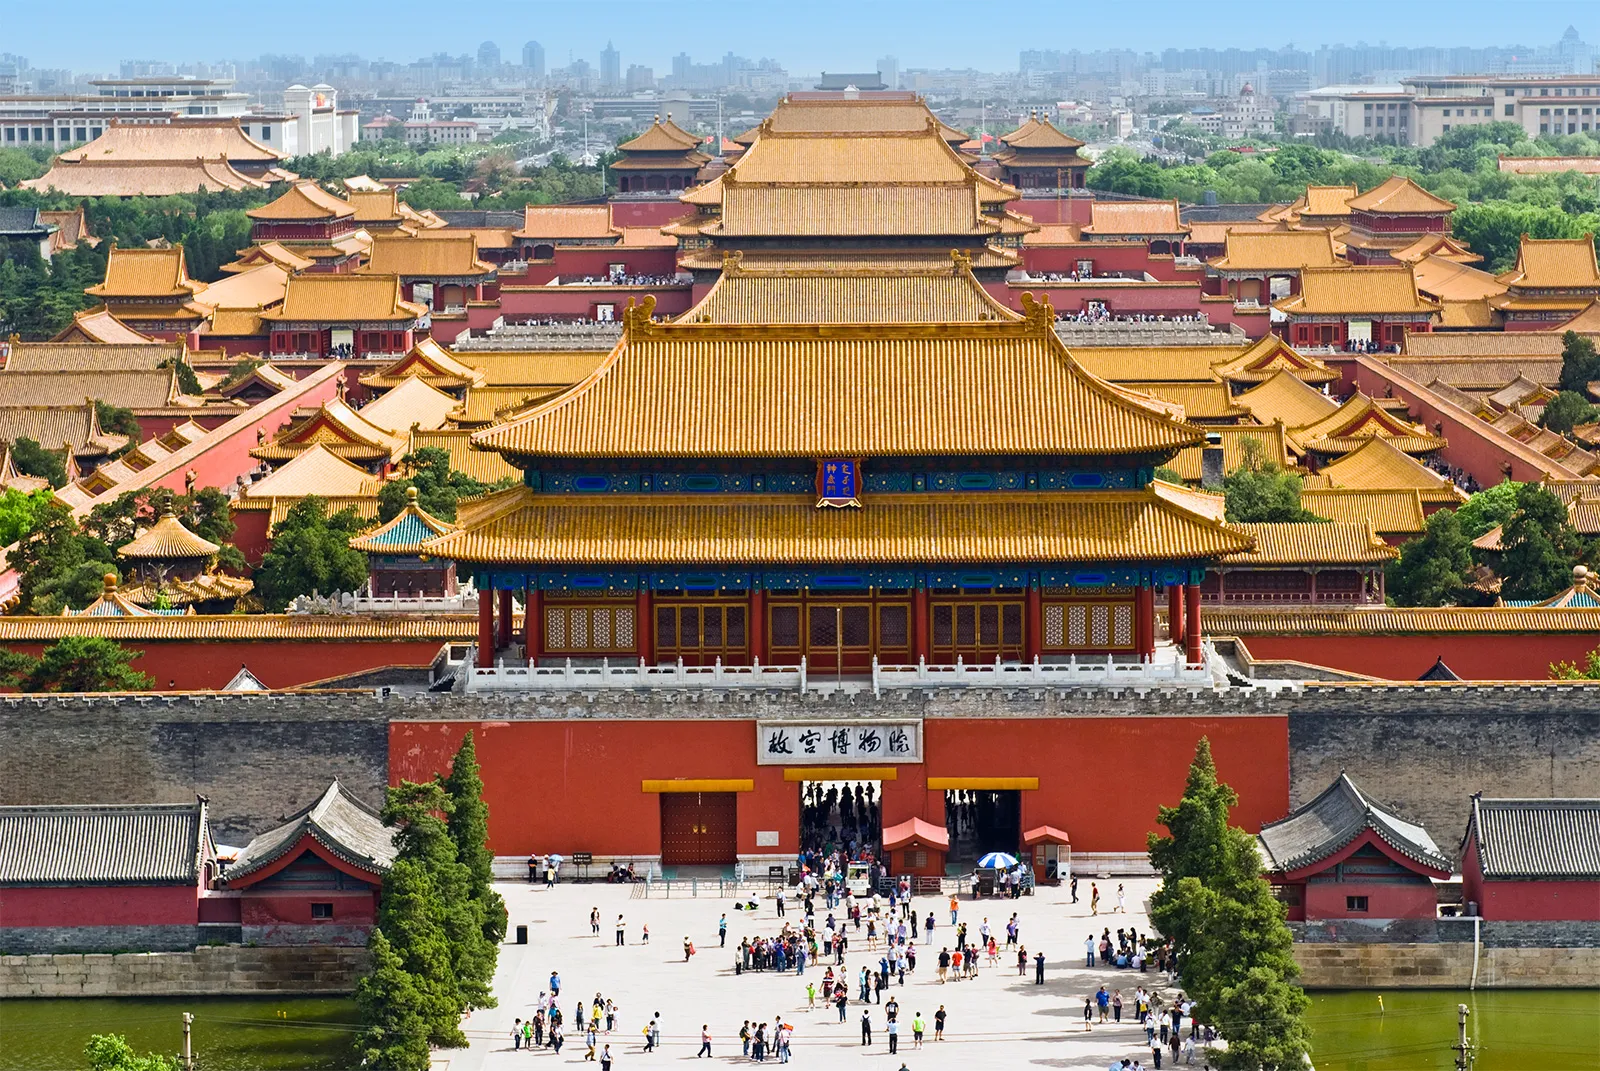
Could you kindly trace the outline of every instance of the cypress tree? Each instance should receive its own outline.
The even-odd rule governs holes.
[[[370,973],[357,984],[356,1001],[365,1028],[355,1044],[363,1067],[383,1071],[428,1071],[431,1056],[428,1041],[429,1030],[423,1014],[423,994],[381,928],[374,929],[367,945],[373,959]]]
[[[451,799],[451,810],[447,825],[457,849],[457,858],[467,868],[469,876],[469,897],[482,905],[484,917],[483,936],[495,947],[505,938],[507,917],[503,899],[492,887],[492,854],[487,845],[488,809],[482,798],[483,784],[475,752],[474,733],[468,731],[453,760],[450,774],[440,782]]]

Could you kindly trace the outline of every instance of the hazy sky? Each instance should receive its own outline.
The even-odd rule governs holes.
[[[609,38],[621,52],[623,62],[654,66],[658,75],[670,71],[670,57],[685,50],[702,63],[730,51],[753,58],[771,56],[794,72],[872,70],[879,55],[894,54],[903,67],[973,67],[986,70],[1015,70],[1020,48],[1072,49],[1261,46],[1373,43],[1487,46],[1553,43],[1570,23],[1589,41],[1600,39],[1600,3],[1563,0],[1314,0],[1308,3],[1199,4],[1193,0],[1093,0],[991,3],[979,0],[521,0],[449,4],[408,0],[267,0],[250,4],[233,0],[175,7],[111,0],[47,3],[0,0],[0,50],[26,55],[35,66],[110,72],[121,59],[201,60],[250,58],[265,53],[357,52],[367,57],[406,61],[437,51],[473,53],[488,38],[512,61],[529,38],[544,44],[549,66],[565,65],[569,54],[594,62]]]

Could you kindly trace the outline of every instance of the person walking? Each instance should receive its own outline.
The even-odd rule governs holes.
[[[939,954],[938,959],[937,977],[939,984],[945,984],[947,974],[952,958],[948,948],[943,948]]]
[[[742,1025],[738,1035],[741,1041],[742,1054],[745,1058],[750,1056],[751,1038],[751,1028],[749,1020],[745,1020]]]
[[[898,1024],[896,1020],[890,1019],[886,1025],[888,1041],[888,1050],[891,1055],[897,1053],[898,1028]]]
[[[1126,896],[1123,883],[1119,883],[1116,890],[1117,906],[1113,909],[1113,913],[1122,913],[1126,914]]]
[[[602,1049],[599,1060],[601,1071],[611,1071],[613,1059],[612,1055],[610,1051],[609,1044],[605,1044]]]
[[[625,946],[625,925],[623,915],[619,914],[615,925],[616,937],[616,946],[621,947]]]
[[[701,1034],[701,1046],[696,1058],[705,1057],[711,1057],[711,1045],[712,1037],[709,1032],[708,1024],[703,1024]]]
[[[952,926],[956,925],[958,920],[959,904],[957,897],[952,895],[949,902],[950,922]]]
[[[727,921],[727,917],[724,912],[720,917],[718,926],[719,934],[719,947],[725,947],[728,926]]]
[[[1045,959],[1043,953],[1037,953],[1034,958],[1035,966],[1035,985],[1044,985]]]
[[[921,1016],[920,1012],[915,1012],[912,1021],[913,1043],[913,1049],[919,1049],[922,1047],[926,1024]]]
[[[1095,1000],[1098,1007],[1099,1018],[1099,1022],[1103,1024],[1108,1022],[1110,1005],[1109,994],[1105,986],[1102,985],[1095,995]]]
[[[1099,894],[1097,884],[1092,882],[1091,887],[1090,905],[1091,907],[1091,915],[1098,916]]]
[[[1113,1015],[1113,1021],[1120,1024],[1123,1004],[1123,998],[1119,988],[1112,993],[1111,1003]]]
[[[834,1001],[836,1005],[838,1014],[838,1021],[843,1024],[846,1020],[846,1016],[847,996],[844,990],[841,988],[836,990]]]
[[[935,1016],[935,1023],[934,1040],[939,1041],[944,1040],[944,1033],[947,1021],[947,1014],[944,1006],[941,1004],[938,1009]]]
[[[870,1046],[872,1043],[872,1027],[869,1010],[863,1008],[861,1020],[861,1028],[862,1046]]]
[[[1079,902],[1078,895],[1078,878],[1074,875],[1069,878],[1069,885],[1071,897],[1071,903],[1075,904]]]
[[[814,983],[807,983],[806,987],[806,991],[808,1003],[808,1010],[815,1010],[816,991]]]
[[[523,1033],[522,1019],[516,1018],[512,1032],[513,1045],[514,1051],[520,1050]]]
[[[597,906],[591,910],[590,920],[591,928],[593,935],[598,936],[600,932],[600,917]]]

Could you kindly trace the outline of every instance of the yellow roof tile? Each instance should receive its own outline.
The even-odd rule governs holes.
[[[1600,630],[1600,608],[1481,607],[1415,608],[1376,607],[1320,610],[1276,608],[1269,610],[1209,605],[1205,611],[1206,628],[1215,634],[1243,636],[1405,635],[1454,633],[1592,633]],[[1430,685],[1415,685],[1419,690]]]
[[[1227,420],[1244,415],[1248,412],[1231,397],[1228,385],[1220,381],[1203,383],[1195,382],[1123,382],[1121,385],[1182,406],[1187,420]]]
[[[1094,375],[1115,382],[1207,382],[1220,381],[1215,366],[1240,356],[1243,351],[1239,345],[1211,346],[1174,345],[1163,347],[1100,347],[1074,346],[1071,351],[1075,360]]]
[[[566,239],[593,239],[610,238],[614,236],[609,205],[529,205],[524,208],[524,225],[514,236],[520,238],[557,240]]]
[[[1282,425],[1275,424],[1265,427],[1237,425],[1212,427],[1206,430],[1219,435],[1223,452],[1223,470],[1225,474],[1233,472],[1243,465],[1247,457],[1245,440],[1253,440],[1261,445],[1261,460],[1272,462],[1285,469],[1291,467],[1292,463],[1286,431]],[[1193,446],[1180,451],[1167,465],[1187,482],[1199,482],[1202,478],[1203,446]]]
[[[271,183],[240,173],[224,160],[189,160],[154,163],[89,161],[70,163],[59,159],[44,176],[20,183],[23,188],[56,192],[75,197],[150,197],[192,195],[198,190],[210,192],[234,192],[266,189]]]
[[[1423,235],[1410,245],[1390,251],[1394,260],[1405,263],[1416,263],[1430,257],[1461,263],[1478,263],[1484,259],[1472,251],[1462,242],[1446,234],[1434,232]]]
[[[1414,488],[1377,491],[1334,489],[1306,489],[1301,491],[1301,506],[1308,511],[1331,521],[1365,525],[1369,523],[1376,532],[1387,535],[1403,535],[1420,534],[1426,527],[1420,492]]]
[[[974,279],[969,268],[959,261],[942,271],[923,273],[769,273],[744,271],[732,258],[706,296],[678,319],[686,323],[861,323],[966,322],[1022,319],[1021,315],[1001,305]]]
[[[1254,231],[1232,230],[1227,234],[1225,255],[1208,261],[1211,266],[1220,271],[1275,271],[1302,270],[1309,267],[1332,267],[1342,263],[1335,254],[1331,232],[1320,229],[1286,231]]]
[[[619,144],[616,149],[621,152],[681,152],[698,149],[701,144],[701,138],[682,129],[670,117],[664,120],[657,116],[649,128],[639,135]]]
[[[1597,266],[1594,235],[1586,234],[1579,239],[1533,239],[1525,235],[1521,237],[1516,268],[1500,277],[1500,281],[1514,287],[1544,289],[1592,288],[1600,286],[1600,266]]]
[[[932,114],[922,99],[911,94],[890,95],[875,93],[860,98],[824,97],[785,97],[762,124],[736,137],[735,141],[748,146],[764,134],[807,133],[851,133],[916,132],[925,129]],[[944,140],[958,143],[967,140],[965,133],[940,122],[938,128]]]
[[[408,453],[414,453],[425,448],[445,449],[450,455],[450,467],[486,484],[492,484],[505,479],[522,480],[522,471],[511,466],[498,452],[471,449],[471,429],[448,429],[426,430],[418,429],[411,432]]]
[[[377,190],[348,189],[346,197],[350,206],[354,212],[354,218],[357,223],[373,223],[397,221],[402,218],[398,198],[398,192],[394,189],[380,186]]]
[[[1358,186],[1351,184],[1346,186],[1334,185],[1329,186],[1309,185],[1304,196],[1304,203],[1300,209],[1301,215],[1324,216],[1346,216],[1350,214],[1349,201],[1358,195]]]
[[[1091,203],[1091,223],[1083,229],[1083,235],[1101,237],[1112,236],[1183,235],[1188,233],[1188,227],[1180,222],[1178,203],[1175,199],[1170,201],[1095,201]]]
[[[1435,214],[1454,212],[1455,204],[1429,193],[1409,178],[1402,176],[1393,176],[1378,186],[1348,201],[1349,208],[1358,211],[1380,213]]]
[[[432,429],[443,425],[449,413],[460,404],[456,398],[437,389],[418,377],[407,377],[398,385],[367,404],[359,412],[360,416],[374,426],[397,433],[404,432],[415,426]]]
[[[1328,521],[1300,521],[1272,523],[1240,523],[1232,526],[1251,535],[1257,541],[1255,550],[1229,555],[1222,560],[1224,564],[1244,567],[1309,564],[1320,565],[1350,564],[1355,565],[1375,564],[1398,558],[1399,550],[1380,539],[1369,524]]]
[[[1411,265],[1308,268],[1301,272],[1301,292],[1275,301],[1273,306],[1290,315],[1363,315],[1426,314],[1439,312],[1439,304],[1419,297]]]
[[[26,371],[0,371],[0,406],[77,406],[89,398],[128,409],[156,409],[170,407],[180,397],[175,368],[166,369]]]
[[[424,306],[402,300],[399,276],[394,275],[322,273],[290,276],[282,306],[264,314],[264,318],[272,321],[307,322],[405,321],[417,319],[427,312]]]
[[[151,337],[141,333],[119,320],[104,307],[100,306],[94,309],[75,313],[73,323],[52,338],[51,342],[71,342],[128,345],[144,344],[157,341]]]
[[[174,246],[166,249],[112,248],[108,256],[104,282],[86,289],[86,293],[99,297],[133,298],[188,297],[204,291],[207,284],[188,278],[182,246]]]
[[[153,525],[116,551],[119,557],[129,559],[173,559],[206,558],[218,552],[221,546],[195,534],[171,513],[167,512]]]
[[[357,270],[362,274],[397,275],[405,278],[484,277],[494,274],[495,266],[477,258],[477,237],[471,232],[456,236],[434,231],[430,238],[382,235],[374,237],[369,254],[369,261]]]
[[[1080,369],[1053,333],[1053,309],[1032,303],[1029,322],[955,325],[739,325],[651,324],[651,306],[628,310],[624,337],[605,364],[584,382],[511,423],[477,433],[475,443],[508,453],[559,456],[813,456],[996,454],[1096,455],[1171,451],[1203,439],[1203,430],[1171,419]]]
[[[61,342],[40,343],[19,341],[11,343],[9,356],[4,365],[5,373],[24,372],[89,372],[154,371],[173,361],[188,362],[188,352],[185,342],[160,342],[136,336],[141,340],[130,344]]]
[[[432,338],[426,338],[415,344],[409,352],[391,364],[373,373],[361,376],[359,381],[365,386],[383,389],[397,386],[406,378],[415,376],[434,386],[461,386],[482,384],[484,377],[482,372],[463,361]]]
[[[567,388],[564,386],[546,386],[518,385],[514,386],[482,386],[469,388],[465,401],[452,411],[452,419],[460,423],[477,426],[499,422],[548,400]]]
[[[1288,371],[1306,383],[1327,383],[1339,378],[1339,374],[1318,359],[1302,354],[1277,335],[1267,334],[1235,358],[1215,365],[1214,372],[1223,379],[1233,383],[1263,382],[1280,371]]]
[[[1031,114],[1029,119],[1021,126],[1000,138],[1008,147],[1029,149],[1075,149],[1083,147],[1085,143],[1061,132],[1050,121]]]
[[[1391,440],[1395,446],[1408,453],[1425,453],[1445,447],[1446,440],[1428,434],[1425,429],[1407,422],[1365,394],[1357,393],[1333,411],[1313,423],[1293,426],[1293,438],[1306,449],[1324,453],[1345,453],[1364,445],[1364,440],[1377,436]]]
[[[1465,501],[1466,496],[1447,479],[1428,468],[1381,437],[1373,437],[1363,445],[1322,468],[1319,473],[1333,487],[1360,490],[1416,489],[1427,503]]]
[[[1151,491],[1119,492],[871,495],[861,509],[818,510],[813,496],[734,496],[618,495],[601,499],[537,494],[524,490],[486,519],[427,543],[428,553],[457,560],[567,564],[826,564],[1120,561],[1159,558],[1210,558],[1252,546],[1250,539],[1218,522],[1185,510]]]
[[[296,498],[312,495],[340,497],[374,496],[378,493],[380,481],[365,470],[337,456],[319,443],[310,446],[284,465],[249,486],[241,497],[261,501],[277,498]]]
[[[179,119],[167,124],[148,124],[134,120],[113,120],[100,137],[61,154],[59,158],[70,163],[94,161],[98,163],[131,161],[222,160],[246,162],[278,162],[287,156],[245,135],[238,119]]]
[[[1304,382],[1287,369],[1276,372],[1260,384],[1236,397],[1235,402],[1246,409],[1262,424],[1282,423],[1288,427],[1295,428],[1313,424],[1338,410],[1339,403],[1322,392]]]
[[[609,350],[555,351],[485,351],[469,350],[454,354],[456,359],[482,372],[484,387],[535,387],[550,388],[571,386],[595,372],[607,359]]]
[[[290,272],[283,267],[269,262],[225,277],[217,282],[209,285],[199,299],[202,304],[217,308],[258,310],[281,303],[284,297]]]
[[[347,218],[355,216],[355,209],[349,202],[323,189],[314,180],[302,180],[291,185],[287,191],[269,203],[258,208],[247,210],[246,215],[253,219],[270,221],[281,220],[326,220]]]
[[[1474,268],[1466,264],[1436,256],[1430,255],[1415,262],[1414,271],[1418,292],[1445,302],[1469,302],[1506,293],[1507,285],[1491,274]]]
[[[241,250],[236,261],[222,266],[221,270],[228,272],[241,272],[264,263],[274,263],[292,273],[303,271],[313,266],[315,261],[302,256],[277,242],[266,242]]]

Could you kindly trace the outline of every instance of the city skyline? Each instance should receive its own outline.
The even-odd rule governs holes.
[[[430,9],[411,3],[390,4],[387,19],[374,23],[368,11],[343,10],[292,0],[280,5],[280,17],[252,30],[248,52],[226,26],[180,19],[177,24],[135,22],[108,0],[86,0],[74,35],[62,37],[55,13],[41,8],[11,12],[7,46],[38,67],[110,72],[126,60],[159,60],[178,64],[245,59],[268,53],[357,52],[368,58],[404,62],[438,51],[476,55],[484,41],[495,43],[504,62],[517,63],[526,42],[541,43],[551,69],[581,58],[594,65],[609,43],[620,54],[623,71],[633,63],[664,69],[684,50],[700,61],[730,52],[772,58],[792,72],[872,70],[885,53],[897,56],[902,68],[971,68],[990,71],[1015,70],[1023,48],[1087,52],[1110,49],[1157,53],[1170,48],[1267,48],[1375,44],[1403,47],[1537,46],[1556,40],[1570,24],[1586,39],[1597,35],[1595,5],[1558,0],[1518,3],[1515,33],[1506,32],[1507,5],[1486,2],[1394,4],[1359,2],[1300,10],[1288,36],[1264,23],[1241,24],[1167,0],[1120,5],[1121,16],[1082,25],[1065,19],[1056,26],[1030,26],[1027,35],[966,34],[973,7],[942,0],[917,5],[896,0],[849,4],[826,0],[796,11],[727,0],[704,0],[691,9],[645,0],[608,5],[605,20],[596,20],[594,4],[540,1],[502,4],[493,15],[465,12],[444,24],[428,21],[427,47],[417,44],[417,19]],[[310,18],[322,29],[315,46],[307,46],[304,29]],[[1161,38],[1145,36],[1136,27],[1161,26]]]

